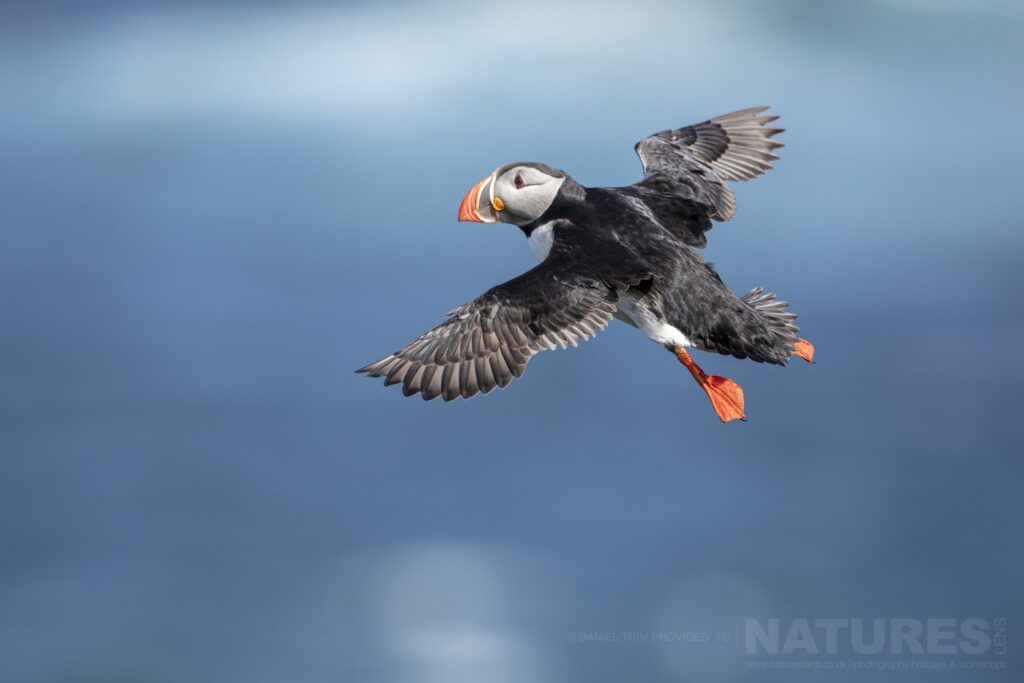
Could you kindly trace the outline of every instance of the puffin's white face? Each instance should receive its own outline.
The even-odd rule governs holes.
[[[464,198],[459,210],[458,220],[489,223],[498,221],[520,225],[525,225],[539,219],[551,205],[567,176],[557,171],[529,163],[518,163],[499,168],[471,189]]]

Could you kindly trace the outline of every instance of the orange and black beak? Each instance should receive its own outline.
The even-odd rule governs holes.
[[[497,172],[495,172],[475,185],[465,196],[460,206],[458,214],[458,220],[475,222],[492,223],[498,221],[496,209],[500,210],[500,206],[495,206],[494,188]]]

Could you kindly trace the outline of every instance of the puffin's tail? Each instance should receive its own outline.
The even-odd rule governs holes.
[[[760,314],[769,327],[779,339],[789,350],[791,355],[798,356],[809,362],[813,362],[813,357],[815,349],[811,343],[796,336],[799,329],[794,323],[797,315],[788,311],[788,302],[777,300],[776,294],[764,291],[762,287],[756,287],[744,295],[740,299]]]

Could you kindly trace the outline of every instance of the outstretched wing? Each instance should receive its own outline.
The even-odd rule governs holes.
[[[426,401],[441,396],[447,402],[461,396],[465,398],[508,385],[513,378],[521,376],[529,359],[538,351],[577,344],[578,340],[589,338],[605,327],[615,312],[618,298],[616,287],[582,269],[567,250],[554,249],[545,261],[531,270],[489,291],[449,313],[450,318],[398,351],[357,371],[376,377],[385,377],[385,385],[402,383],[405,396],[420,393]]]
[[[772,168],[771,162],[779,158],[772,152],[783,144],[770,139],[784,130],[767,126],[779,117],[771,115],[760,115],[769,108],[760,106],[724,115],[705,122],[678,129],[662,131],[637,143],[636,150],[644,166],[645,178],[634,186],[648,199],[665,194],[662,204],[671,205],[674,199],[704,205],[713,220],[727,221],[734,215],[736,199],[725,181],[750,180]],[[687,215],[690,224],[685,229],[687,243],[702,247],[706,241],[702,233],[710,228],[710,222],[697,220]]]

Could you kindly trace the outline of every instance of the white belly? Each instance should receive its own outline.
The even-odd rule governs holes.
[[[619,312],[623,314],[647,336],[661,345],[672,348],[681,347],[687,348],[692,346],[691,341],[677,328],[658,318],[645,306],[634,297],[622,291],[618,305]]]

